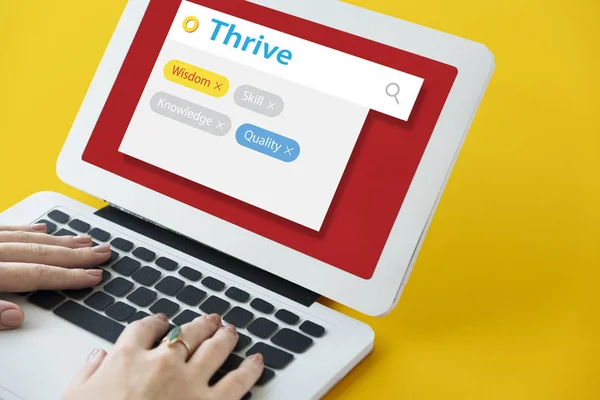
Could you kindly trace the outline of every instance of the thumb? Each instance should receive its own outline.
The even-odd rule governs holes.
[[[74,378],[70,386],[79,386],[85,383],[96,371],[106,356],[106,352],[101,349],[94,349],[88,356],[87,360],[83,367],[79,371]]]
[[[23,322],[24,318],[23,312],[21,308],[15,304],[1,300],[0,301],[0,331],[19,328]]]

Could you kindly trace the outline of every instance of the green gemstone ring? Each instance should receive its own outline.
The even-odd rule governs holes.
[[[191,348],[189,344],[181,337],[181,329],[179,326],[175,326],[162,340],[161,343],[166,343],[170,347],[174,346],[176,343],[180,343],[184,345],[187,351],[188,359],[191,354]]]

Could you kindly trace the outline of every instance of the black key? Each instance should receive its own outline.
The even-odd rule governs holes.
[[[145,307],[152,303],[157,297],[157,293],[144,287],[139,287],[126,298],[136,304],[142,307]]]
[[[276,369],[281,369],[287,366],[293,359],[294,355],[261,342],[258,342],[247,351],[245,355],[249,356],[256,353],[262,353],[264,360],[264,364],[269,367]]]
[[[179,292],[184,285],[183,281],[171,276],[167,276],[156,285],[155,289],[167,295],[172,296]]]
[[[148,262],[153,261],[156,256],[154,252],[143,247],[139,247],[134,250],[132,254],[136,257]]]
[[[215,296],[211,296],[200,306],[200,310],[204,311],[206,314],[210,314],[215,313],[222,315],[229,307],[230,303],[226,301]]]
[[[42,219],[36,222],[39,224],[45,224],[47,228],[47,231],[45,231],[49,234],[51,234],[56,230],[57,226],[57,225],[45,219]]]
[[[178,263],[168,258],[164,257],[159,257],[155,262],[155,264],[164,269],[169,271],[173,271],[178,268]]]
[[[179,310],[180,306],[172,301],[163,298],[160,299],[150,307],[150,311],[155,314],[159,313],[163,313],[169,318],[175,314]]]
[[[227,313],[223,318],[227,322],[239,328],[245,327],[253,318],[254,314],[240,307],[236,306]]]
[[[111,249],[111,257],[105,262],[100,265],[104,266],[107,266],[117,260],[119,256],[119,253]]]
[[[299,327],[300,330],[312,336],[317,337],[321,337],[325,333],[325,329],[321,326],[317,324],[310,321],[304,321]]]
[[[251,338],[239,332],[238,333],[238,341],[234,350],[236,352],[240,351],[246,347],[252,342]]]
[[[123,275],[128,276],[132,275],[142,264],[138,261],[133,259],[125,255],[124,257],[117,261],[112,267],[112,269],[119,273]]]
[[[177,299],[188,305],[195,306],[199,304],[202,299],[206,296],[206,292],[199,289],[193,286],[187,286],[177,295]]]
[[[117,277],[104,286],[104,291],[119,297],[123,296],[133,288],[133,283],[121,277]]]
[[[284,309],[280,309],[275,313],[275,317],[280,320],[286,323],[291,325],[295,325],[299,320],[299,317],[295,314],[288,311]]]
[[[208,383],[210,387],[211,386],[212,386],[219,382],[225,375],[225,373],[218,371],[211,377],[211,378]]]
[[[103,270],[102,276],[102,280],[100,282],[97,286],[102,284],[110,279],[112,275],[109,271]]]
[[[69,300],[57,308],[54,313],[60,317],[110,342],[115,343],[124,329],[124,326],[81,305]]]
[[[259,298],[256,298],[251,301],[250,306],[256,310],[264,313],[269,314],[273,312],[275,307],[271,304]]]
[[[221,291],[224,289],[225,285],[224,283],[214,278],[210,277],[207,277],[202,280],[202,284],[210,289],[214,290],[215,291]]]
[[[148,266],[144,266],[135,273],[132,277],[133,280],[143,285],[148,286],[152,286],[157,282],[161,275],[159,271],[153,268]]]
[[[201,315],[197,313],[190,310],[185,310],[172,320],[175,325],[180,326],[181,326],[192,321],[196,318],[200,316]]]
[[[104,310],[114,302],[114,298],[102,292],[97,291],[85,300],[84,303],[93,308],[100,311]]]
[[[79,232],[80,232],[84,233],[89,231],[91,227],[90,224],[87,223],[78,219],[73,219],[75,220],[70,221],[68,225],[69,226]]]
[[[76,233],[73,232],[69,230],[63,228],[61,229],[53,235],[56,236],[76,236]]]
[[[247,302],[250,296],[249,293],[235,287],[229,287],[225,293],[226,296],[232,299],[243,303]]]
[[[208,383],[210,387],[216,384],[226,375],[223,371],[218,371],[213,374]],[[247,400],[251,399],[252,395],[252,393],[251,392],[247,392],[241,399],[242,400]]]
[[[244,359],[236,354],[230,353],[224,363],[219,367],[219,370],[226,373],[230,372],[238,368],[243,361]]]
[[[271,338],[271,342],[287,350],[297,353],[302,353],[306,351],[310,346],[313,343],[313,339],[287,328],[284,328],[279,331]]]
[[[63,290],[63,293],[69,297],[77,300],[81,300],[82,299],[91,293],[94,290],[91,288],[83,288],[85,289],[67,290]]]
[[[263,372],[258,380],[255,385],[258,386],[263,386],[269,382],[275,375],[275,372],[267,368],[263,368]]]
[[[53,220],[62,224],[66,223],[70,218],[71,217],[67,214],[58,210],[54,210],[49,213],[48,212],[48,217]]]
[[[132,315],[128,320],[127,322],[130,324],[136,321],[144,318],[148,316],[149,316],[149,314],[145,312],[141,311],[138,311]]]
[[[104,241],[104,242],[109,240],[111,236],[110,233],[107,232],[99,228],[93,228],[89,233],[89,235],[96,239],[100,241]]]
[[[116,302],[108,308],[105,312],[108,316],[118,321],[127,321],[136,311],[136,309],[123,302]]]
[[[112,246],[123,251],[129,251],[134,247],[133,243],[125,239],[117,237],[117,238],[113,239],[110,243]]]
[[[199,280],[202,276],[200,272],[196,270],[186,266],[179,270],[179,274],[184,277],[194,282]]]
[[[45,309],[49,310],[55,307],[60,303],[67,297],[57,292],[53,291],[38,291],[29,296],[29,301],[36,305]]]
[[[275,323],[265,318],[260,317],[251,323],[247,328],[249,332],[261,338],[265,339],[271,335],[278,328],[278,324]]]

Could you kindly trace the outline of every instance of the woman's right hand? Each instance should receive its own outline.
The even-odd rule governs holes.
[[[245,359],[238,368],[230,372],[214,385],[208,384],[211,378],[233,350],[238,340],[237,332],[233,326],[222,327],[220,316],[216,314],[202,316],[181,327],[180,338],[186,341],[187,345],[177,342],[171,344],[163,343],[153,349],[153,344],[167,333],[169,325],[167,318],[161,313],[135,322],[126,328],[109,354],[98,349],[91,352],[87,361],[63,396],[63,400],[148,400],[152,399],[197,400],[239,400],[251,389],[263,372],[263,357],[259,354],[255,354]]]

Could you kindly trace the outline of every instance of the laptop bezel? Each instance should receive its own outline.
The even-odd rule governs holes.
[[[481,44],[336,1],[309,0],[279,2],[275,0],[259,0],[254,2],[265,6],[395,47],[454,66],[458,69],[457,77],[423,156],[373,275],[369,280],[360,278],[163,195],[83,161],[82,155],[145,12],[150,0],[129,0],[93,79],[57,162],[57,173],[63,181],[83,191],[151,221],[238,258],[368,315],[384,315],[394,307],[409,276],[419,248],[444,186],[494,68],[493,54]]]

